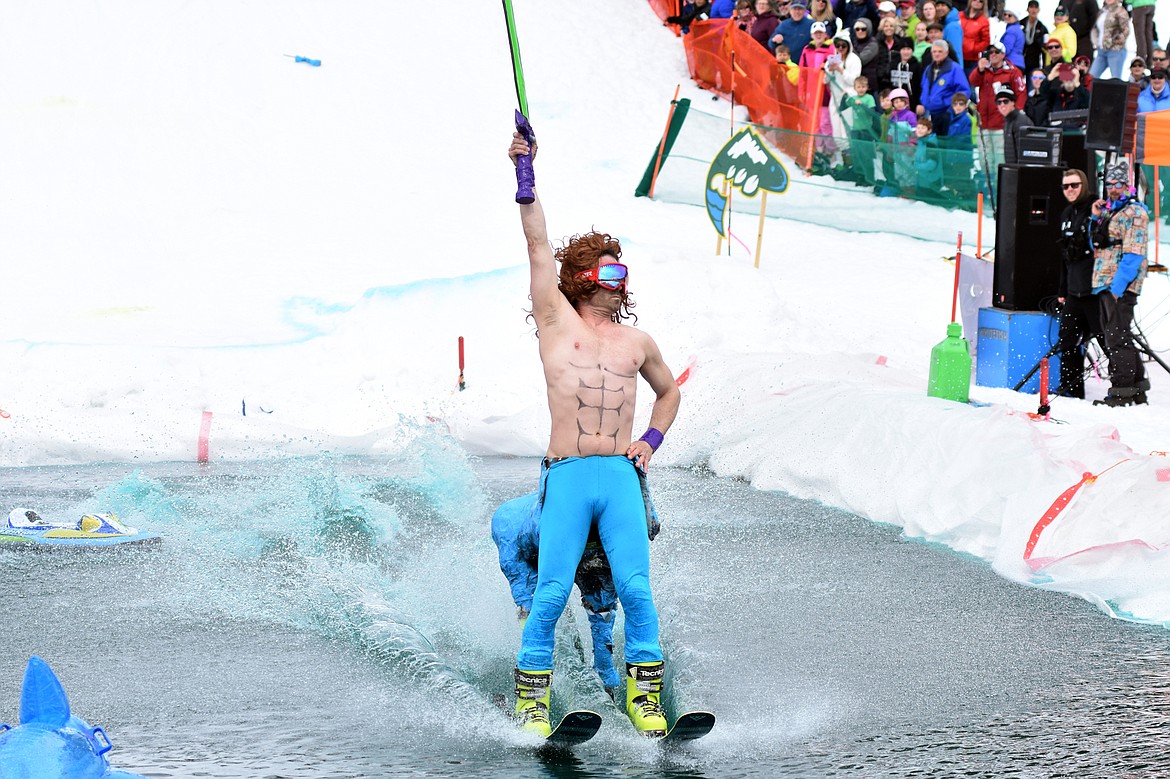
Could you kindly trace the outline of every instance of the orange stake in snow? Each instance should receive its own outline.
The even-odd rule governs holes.
[[[652,200],[654,196],[656,183],[663,157],[666,144],[678,99],[678,97],[681,85],[676,85],[676,90],[673,97],[666,125],[660,144],[648,196]]]

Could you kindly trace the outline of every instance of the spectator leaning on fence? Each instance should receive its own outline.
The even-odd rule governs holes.
[[[1009,87],[1014,95],[1018,95],[1018,107],[1022,108],[1026,100],[1026,84],[1022,72],[1007,60],[1001,44],[997,43],[987,48],[979,59],[976,66],[971,72],[969,80],[971,86],[978,94],[978,111],[982,126],[986,130],[1003,130],[1002,116],[995,106],[995,101],[1001,87]]]
[[[1104,6],[1099,15],[1104,18],[1091,29],[1092,44],[1097,48],[1096,56],[1092,62],[1090,73],[1094,78],[1099,77],[1108,69],[1112,78],[1121,79],[1125,77],[1124,66],[1127,53],[1126,47],[1130,26],[1129,15],[1120,0],[1104,0]]]

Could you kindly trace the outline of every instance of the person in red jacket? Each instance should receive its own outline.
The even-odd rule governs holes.
[[[973,67],[980,56],[991,44],[989,19],[984,11],[985,5],[985,0],[968,0],[966,11],[959,17],[963,33],[963,58],[964,70],[968,70]]]
[[[996,43],[985,50],[979,59],[976,68],[970,72],[969,80],[970,86],[978,91],[978,111],[982,129],[987,130],[1003,130],[1003,116],[995,104],[996,94],[1004,87],[1010,87],[1018,108],[1022,109],[1026,101],[1026,83],[1023,73],[1008,60],[1002,44]]]

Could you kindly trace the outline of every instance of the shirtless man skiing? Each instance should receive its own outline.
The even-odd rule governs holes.
[[[549,708],[555,625],[566,604],[591,526],[596,526],[625,616],[627,679],[626,710],[636,728],[646,736],[665,736],[667,725],[660,701],[664,666],[658,639],[658,620],[649,585],[649,544],[644,503],[637,468],[644,473],[678,412],[680,392],[653,339],[621,321],[629,317],[628,274],[617,239],[597,231],[574,237],[554,253],[549,242],[543,210],[538,195],[532,203],[519,206],[530,262],[532,311],[539,332],[539,351],[545,375],[551,419],[539,543],[538,576],[531,612],[525,623],[516,672],[516,716],[523,729],[546,737],[550,733]],[[638,374],[646,380],[656,395],[648,430],[637,440],[632,440]],[[513,162],[531,151],[526,138],[516,132],[508,153]]]

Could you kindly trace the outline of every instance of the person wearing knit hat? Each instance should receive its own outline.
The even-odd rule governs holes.
[[[1147,272],[1148,212],[1131,190],[1131,177],[1128,161],[1121,160],[1108,166],[1104,176],[1107,199],[1094,201],[1092,208],[1092,244],[1095,250],[1091,292],[1098,296],[1106,350],[1109,356],[1110,389],[1104,399],[1095,401],[1093,405],[1124,406],[1147,403],[1148,381],[1133,338],[1132,327],[1135,306]]]

